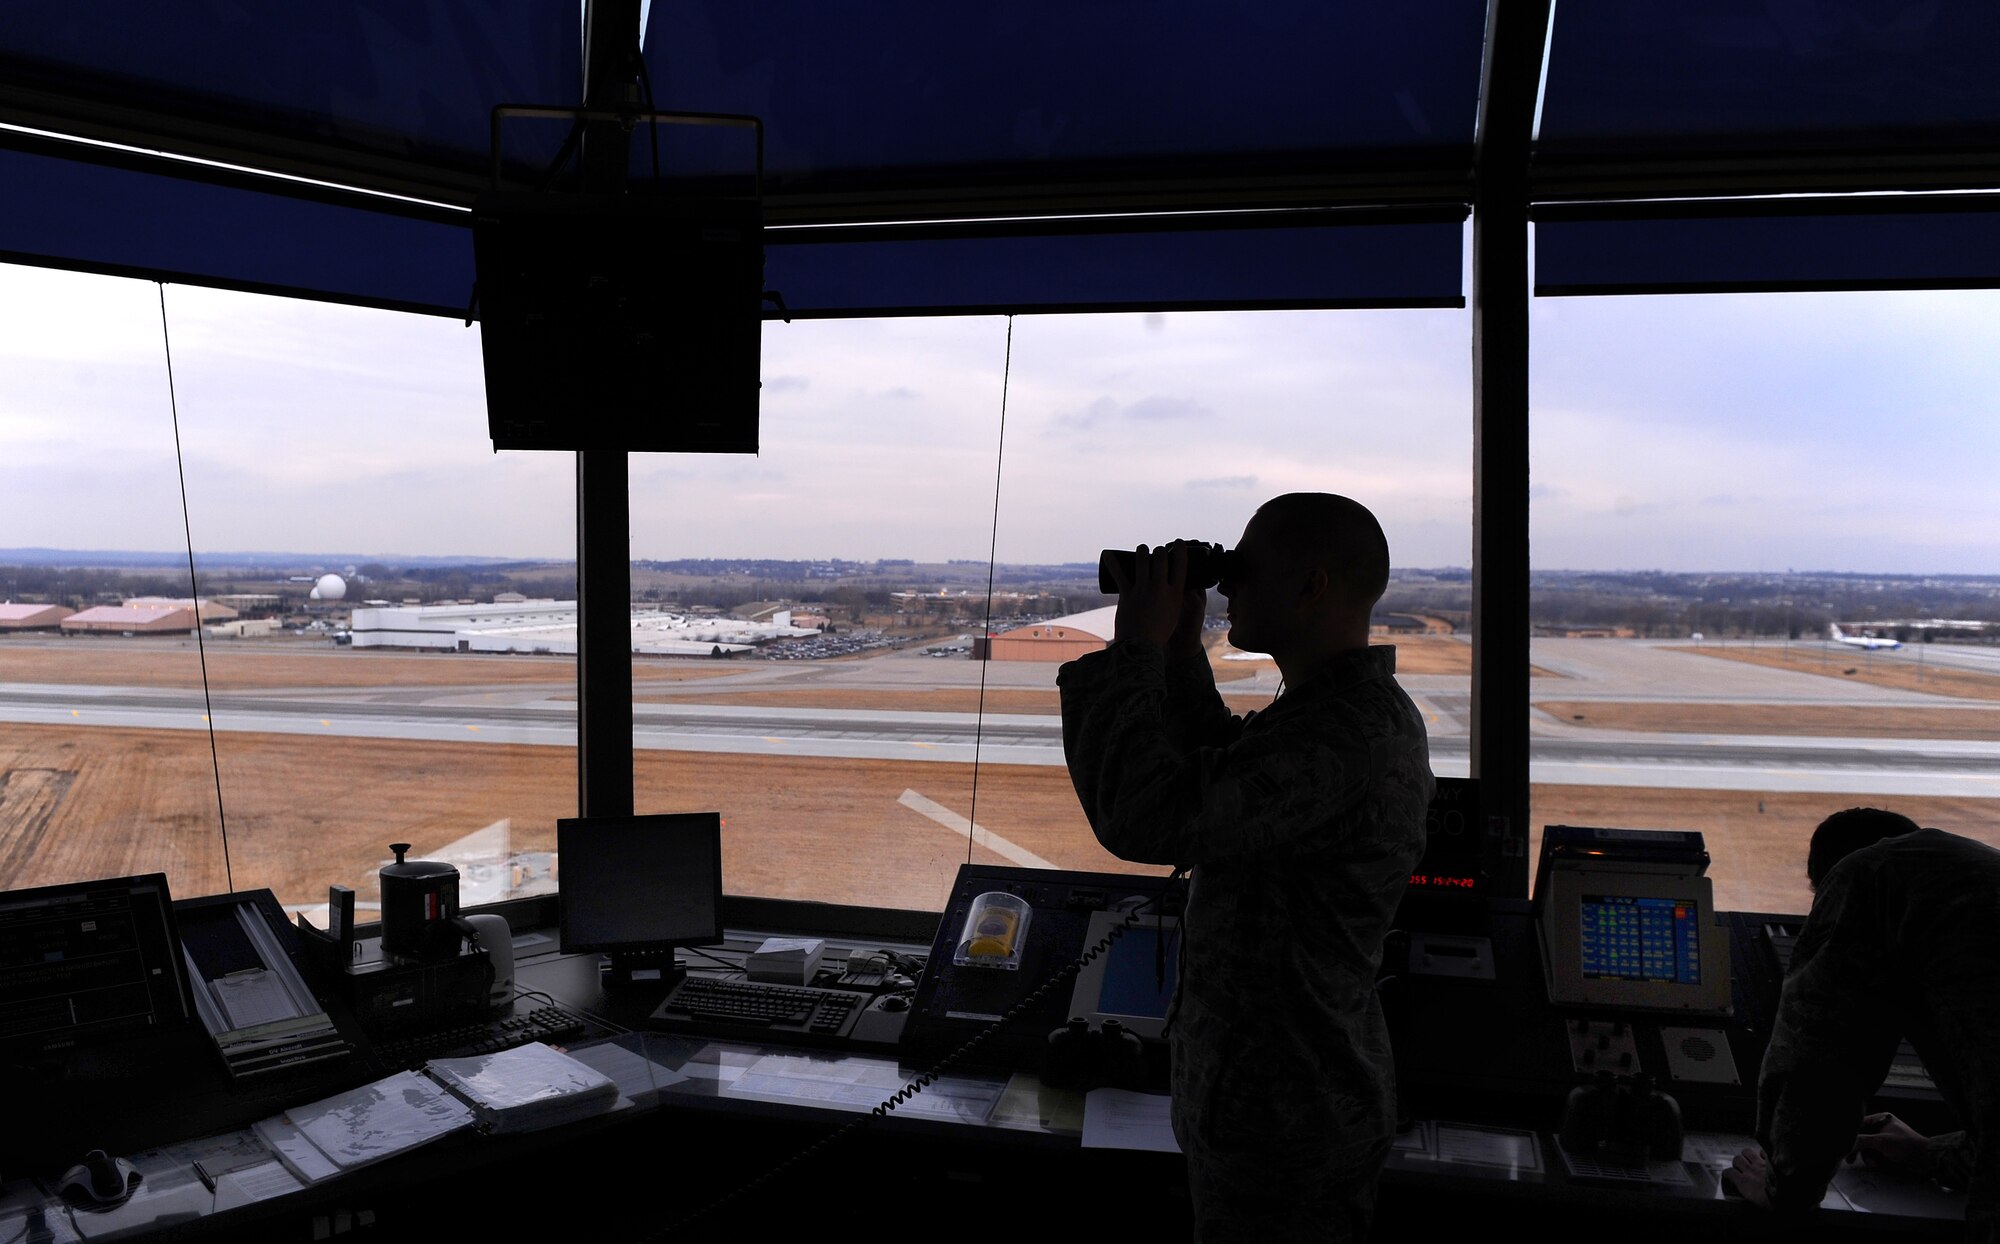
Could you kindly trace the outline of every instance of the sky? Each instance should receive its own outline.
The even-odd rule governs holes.
[[[1471,564],[1471,313],[1451,309],[768,322],[764,328],[759,452],[755,455],[635,454],[631,460],[633,556],[1095,562],[1097,549],[1185,537],[1233,543],[1259,501],[1292,489],[1346,492],[1379,514],[1400,567]],[[413,554],[573,559],[574,456],[491,449],[477,327],[454,320],[0,264],[0,547],[286,552],[389,561]],[[1993,574],[1999,571],[2000,291],[1536,299],[1532,309],[1531,555],[1537,568]]]

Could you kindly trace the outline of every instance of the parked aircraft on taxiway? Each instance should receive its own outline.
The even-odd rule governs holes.
[[[1870,650],[1879,649],[1896,649],[1902,646],[1900,641],[1892,638],[1863,635],[1847,635],[1839,625],[1829,623],[1830,637],[1834,642]]]

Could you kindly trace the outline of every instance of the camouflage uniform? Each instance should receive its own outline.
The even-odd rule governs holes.
[[[1769,1156],[1771,1203],[1780,1211],[1801,1212],[1818,1205],[1837,1165],[1849,1151],[1868,1098],[1880,1088],[1901,1039],[1913,1045],[1944,1099],[1967,1130],[1930,1139],[1931,1176],[1968,1192],[1968,1237],[2000,1242],[2000,1143],[1979,1143],[2000,1127],[2000,851],[1963,837],[1928,828],[1877,843],[1840,860],[1823,878],[1794,950],[1760,1077],[1758,1139]]]
[[[1066,758],[1080,800],[1101,845],[1122,859],[1191,869],[1181,961],[1169,1022],[1173,1127],[1186,1159],[1199,1241],[1346,1240],[1365,1234],[1396,1114],[1388,1032],[1374,988],[1382,941],[1423,845],[1427,805],[1435,787],[1421,715],[1394,679],[1394,647],[1376,646],[1343,655],[1261,711],[1237,719],[1223,705],[1206,658],[1168,661],[1157,645],[1126,640],[1067,664],[1059,672]]]

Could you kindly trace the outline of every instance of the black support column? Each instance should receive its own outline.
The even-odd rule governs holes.
[[[1472,728],[1470,772],[1479,782],[1488,817],[1504,818],[1504,834],[1492,865],[1496,894],[1526,896],[1528,887],[1529,769],[1528,709],[1529,669],[1529,311],[1528,161],[1551,0],[1492,0],[1489,11],[1475,162],[1472,279],[1474,397],[1473,482],[1474,489]]]
[[[577,453],[578,681],[578,770],[580,814],[587,817],[628,815],[634,811],[628,456],[622,451],[600,450]],[[588,0],[585,12],[585,107],[598,109],[637,107],[634,77],[639,49],[639,0]],[[628,133],[615,122],[587,122],[579,150],[582,190],[590,194],[622,194],[627,177]]]

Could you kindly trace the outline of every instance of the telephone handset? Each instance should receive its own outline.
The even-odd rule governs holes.
[[[1052,1035],[1080,1017],[1094,1036],[1081,1039],[1095,1046],[1108,1018],[1119,1020],[1112,1041],[1136,1034],[1151,1058],[1158,1050],[1176,967],[1169,952],[1177,948],[1178,917],[1183,895],[1178,876],[1082,873],[964,865],[940,926],[901,1041],[910,1062],[974,1062],[1010,1069],[1048,1067]],[[1149,936],[1125,941],[1135,927]]]

